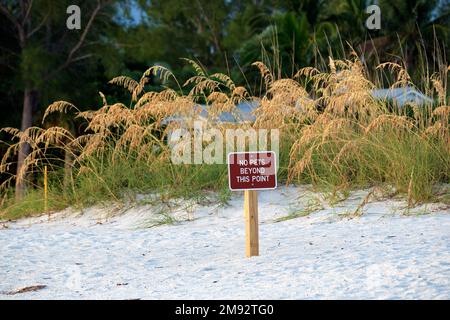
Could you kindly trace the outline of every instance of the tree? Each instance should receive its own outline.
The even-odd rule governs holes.
[[[177,55],[175,57],[171,55],[165,57],[172,60],[172,65],[176,62],[180,65],[179,57],[186,57],[194,58],[209,66],[224,66],[224,53],[223,40],[225,27],[230,17],[229,15],[232,1],[214,0],[157,0],[152,1],[148,9],[148,14],[150,18],[150,23],[153,28],[155,33],[164,33],[164,42],[160,44],[164,47],[166,52]]]
[[[40,95],[49,84],[59,79],[64,70],[74,64],[92,57],[93,43],[93,37],[102,13],[111,13],[113,0],[84,1],[81,6],[83,15],[87,19],[81,30],[69,30],[66,26],[66,8],[70,5],[69,1],[59,1],[43,0],[39,1],[27,0],[0,0],[0,15],[8,21],[7,29],[13,35],[17,45],[16,52],[1,52],[5,56],[12,54],[16,55],[19,60],[20,86],[23,91],[23,104],[21,122],[21,130],[25,131],[32,126],[33,116],[36,111]],[[25,137],[20,144],[18,154],[17,171],[19,175],[24,160],[30,151]],[[21,179],[16,179],[16,198],[20,199],[23,195],[26,187]]]
[[[264,30],[243,43],[239,50],[240,63],[245,66],[249,65],[256,60],[263,60],[272,70],[279,77],[292,76],[298,68],[308,65],[317,64],[317,52],[327,48],[330,40],[335,38],[336,32],[335,27],[328,21],[327,14],[327,1],[296,0],[283,1],[284,6],[279,10],[275,10]]]
[[[365,11],[367,5],[375,3],[375,1],[361,0],[351,0],[339,1],[334,1],[335,12],[330,15],[330,19],[338,25],[341,36],[363,55],[367,60],[371,57],[375,57],[380,60],[392,60],[392,55],[405,62],[409,70],[419,70],[423,73],[425,71],[416,67],[428,65],[433,61],[419,61],[428,57],[435,59],[439,58],[434,54],[438,45],[445,50],[448,57],[448,39],[450,31],[449,25],[450,13],[450,5],[448,1],[432,0],[382,0],[378,1],[381,11],[381,30],[368,30],[364,24],[368,16]]]
[[[382,27],[390,40],[389,44],[385,49],[390,50],[392,54],[398,55],[406,61],[408,68],[414,69],[418,63],[423,63],[415,59],[420,57],[422,53],[428,54],[436,50],[437,41],[442,48],[448,47],[448,41],[450,33],[450,5],[448,1],[430,0],[381,0],[380,5],[385,23]],[[429,55],[432,60],[439,58],[433,54]]]

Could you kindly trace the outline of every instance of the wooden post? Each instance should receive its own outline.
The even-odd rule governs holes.
[[[256,190],[244,190],[244,207],[245,211],[246,233],[246,257],[259,256],[259,245],[258,222],[258,199]]]
[[[44,166],[44,212],[47,212],[48,210],[48,187],[47,170],[47,166]]]

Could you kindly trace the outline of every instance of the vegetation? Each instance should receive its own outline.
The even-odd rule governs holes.
[[[181,6],[179,0],[150,1],[80,1],[85,25],[78,31],[68,31],[65,24],[67,2],[0,0],[1,44],[0,48],[1,108],[7,111],[0,124],[0,154],[1,208],[5,217],[12,218],[45,211],[42,193],[44,165],[49,168],[49,211],[72,205],[87,205],[108,200],[120,201],[136,192],[158,192],[162,198],[199,196],[204,190],[217,190],[226,200],[227,171],[224,165],[176,165],[171,163],[167,135],[175,128],[164,120],[173,115],[191,115],[197,103],[206,103],[212,112],[207,125],[217,126],[214,117],[220,111],[234,112],[237,102],[257,100],[260,104],[254,123],[240,126],[281,130],[281,153],[279,179],[288,183],[310,183],[330,191],[372,186],[389,186],[406,195],[410,204],[434,199],[436,183],[448,183],[449,162],[448,101],[448,68],[449,2],[445,1],[400,0],[379,2],[382,13],[382,29],[370,31],[365,28],[366,8],[370,1],[348,0],[343,1],[275,0],[190,1]],[[375,100],[370,93],[373,88],[414,86],[436,100],[425,108],[414,105],[398,108],[385,101]],[[218,128],[225,131],[232,124],[220,124]],[[193,60],[180,59],[180,54]],[[118,74],[122,76],[106,81]]]
[[[192,197],[204,190],[224,190],[227,185],[226,165],[192,164],[172,164],[171,151],[166,142],[167,134],[180,125],[179,122],[165,122],[171,115],[191,117],[199,100],[205,100],[210,110],[207,125],[224,130],[231,127],[281,129],[281,153],[290,157],[281,157],[281,179],[289,183],[311,183],[319,187],[332,188],[340,190],[377,185],[388,185],[407,195],[409,202],[433,200],[433,186],[438,183],[447,182],[450,165],[448,120],[450,108],[446,103],[445,89],[438,73],[430,79],[439,95],[438,107],[419,108],[413,105],[401,108],[389,108],[388,104],[374,99],[370,92],[375,86],[367,77],[363,65],[355,55],[351,60],[334,60],[330,58],[328,72],[309,67],[300,69],[293,78],[278,78],[261,62],[253,63],[260,71],[267,91],[262,97],[251,97],[244,87],[237,86],[228,76],[221,74],[208,75],[204,69],[193,61],[187,60],[196,70],[197,75],[187,80],[184,86],[192,88],[186,96],[180,88],[166,88],[159,92],[145,90],[146,79],[152,74],[166,80],[170,78],[179,83],[170,71],[163,67],[150,67],[138,81],[125,76],[113,78],[110,83],[125,87],[132,97],[129,106],[122,103],[109,104],[102,92],[103,105],[99,110],[80,111],[72,104],[60,100],[47,107],[43,122],[55,112],[69,114],[85,123],[84,135],[75,136],[68,130],[57,125],[48,128],[32,127],[23,132],[12,128],[2,129],[13,137],[1,164],[1,171],[6,174],[21,143],[29,143],[32,152],[24,159],[24,166],[17,176],[13,174],[1,186],[6,189],[13,180],[20,179],[41,189],[41,173],[45,164],[51,168],[50,188],[52,196],[59,199],[54,205],[87,205],[106,200],[120,201],[130,193],[158,191],[161,197]],[[236,104],[244,100],[259,100],[255,122],[238,124],[218,123],[216,117],[223,111],[234,112]],[[392,86],[411,84],[407,71],[395,63],[385,63],[378,67],[394,72],[397,80]],[[36,197],[36,191],[32,191],[22,203],[25,212],[43,205]]]

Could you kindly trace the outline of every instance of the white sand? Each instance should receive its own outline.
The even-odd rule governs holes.
[[[444,204],[422,205],[405,215],[405,202],[400,200],[374,200],[364,207],[364,215],[360,218],[349,219],[338,214],[354,211],[368,191],[353,192],[350,198],[332,208],[319,198],[324,208],[308,216],[277,223],[273,220],[301,209],[318,196],[302,187],[282,187],[275,191],[260,192],[260,256],[249,259],[245,258],[244,237],[243,198],[241,193],[236,193],[229,206],[223,208],[213,204],[200,206],[192,203],[187,211],[181,207],[172,214],[179,220],[184,220],[188,214],[195,220],[148,228],[142,227],[151,224],[149,220],[161,218],[150,205],[131,208],[119,215],[113,209],[92,208],[81,214],[69,209],[58,213],[48,223],[46,217],[7,224],[9,228],[0,229],[0,299],[138,299],[311,299],[322,298],[401,299],[450,299],[450,210]],[[13,295],[4,294],[31,285],[46,285],[45,290]]]

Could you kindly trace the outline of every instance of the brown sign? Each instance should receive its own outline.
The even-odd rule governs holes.
[[[276,164],[276,154],[272,151],[264,151],[262,152],[234,152],[228,154],[228,166],[229,186],[232,191],[247,190],[263,190],[274,189],[277,187]]]

